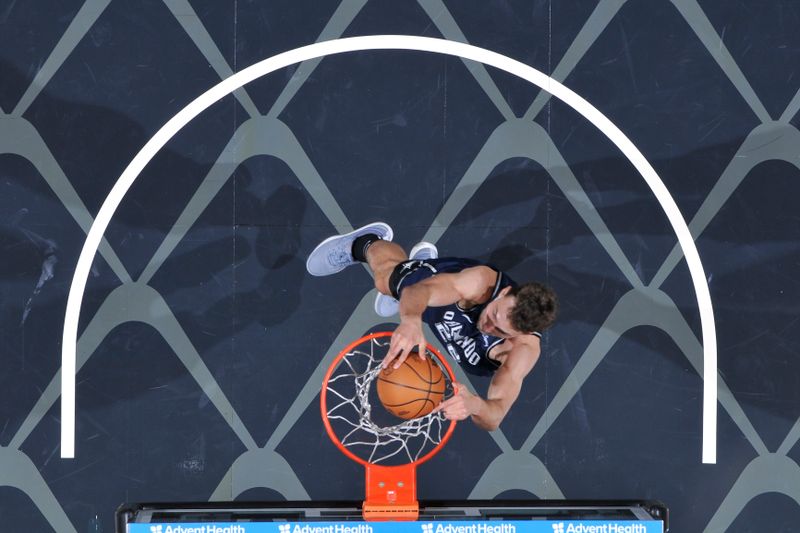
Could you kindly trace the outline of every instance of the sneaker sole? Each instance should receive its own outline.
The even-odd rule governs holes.
[[[415,255],[425,248],[432,248],[435,252],[435,257],[429,257],[433,259],[438,258],[438,248],[433,244],[425,241],[421,241],[414,246],[411,250],[409,254],[409,259],[415,259]]]
[[[368,227],[372,228],[378,226],[379,226],[385,231],[385,236],[381,239],[387,241],[392,241],[393,237],[393,230],[389,225],[381,222],[376,222],[358,228],[346,234],[334,235],[324,240],[314,248],[307,258],[306,269],[309,274],[319,277],[335,274],[347,267],[343,266],[340,268],[329,272],[321,273],[316,273],[312,271],[310,267],[311,259],[317,251],[324,247],[327,244],[335,240],[349,237],[358,233]]]

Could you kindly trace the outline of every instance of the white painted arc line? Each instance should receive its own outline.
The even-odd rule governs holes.
[[[717,402],[716,337],[710,293],[700,258],[687,224],[671,195],[651,165],[626,136],[607,118],[584,99],[560,83],[533,68],[500,54],[467,44],[427,37],[378,35],[347,38],[316,43],[282,53],[259,62],[227,78],[198,97],[167,122],[145,145],[126,168],[103,203],[88,234],[77,263],[67,302],[62,343],[62,413],[61,457],[70,459],[75,453],[75,382],[77,333],[81,304],[90,268],[101,239],[122,199],[142,170],[166,143],[181,129],[203,111],[233,91],[258,78],[285,67],[308,60],[340,53],[373,50],[406,50],[444,54],[480,62],[518,76],[547,91],[570,106],[601,130],[631,162],[648,184],[662,207],[675,232],[690,270],[700,313],[704,349],[703,428],[702,462],[716,463],[716,408]]]

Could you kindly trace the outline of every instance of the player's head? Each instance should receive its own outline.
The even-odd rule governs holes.
[[[515,303],[510,316],[511,322],[515,329],[526,333],[535,332],[542,332],[549,328],[555,321],[558,309],[558,303],[556,294],[551,288],[536,282],[529,282],[509,289],[507,296],[515,299]]]
[[[555,292],[547,286],[535,282],[531,282],[514,287],[505,287],[497,297],[485,307],[478,320],[478,328],[483,332],[497,337],[508,338],[534,332],[541,332],[550,327],[555,320],[557,312],[557,298]]]

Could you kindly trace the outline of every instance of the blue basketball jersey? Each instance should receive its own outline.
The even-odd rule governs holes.
[[[500,291],[506,287],[517,285],[506,274],[498,271],[497,279],[490,300],[483,304],[467,309],[462,309],[457,303],[440,307],[428,307],[422,316],[423,321],[428,324],[452,358],[469,373],[477,375],[490,375],[501,365],[488,357],[490,350],[503,342],[503,338],[487,335],[480,332],[477,327],[479,315],[489,302],[495,299]],[[439,259],[412,260],[399,264],[393,277],[396,284],[392,289],[399,296],[404,288],[439,273],[456,273],[468,268],[485,264],[474,260],[457,258],[437,258]]]

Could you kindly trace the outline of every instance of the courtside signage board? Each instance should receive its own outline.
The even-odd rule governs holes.
[[[544,520],[508,521],[401,522],[260,522],[202,523],[171,523],[127,524],[127,533],[663,533],[663,522],[655,520],[634,521],[630,520],[593,520],[589,521],[569,520]]]

